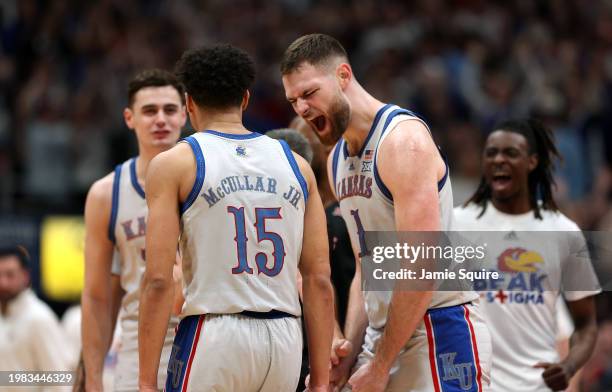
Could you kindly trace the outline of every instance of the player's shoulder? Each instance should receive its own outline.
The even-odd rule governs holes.
[[[113,171],[103,177],[94,182],[91,186],[88,192],[87,198],[90,200],[103,201],[107,201],[110,203],[112,199],[112,195],[115,178],[115,172]]]
[[[473,203],[468,203],[467,205],[463,205],[457,206],[453,208],[453,224],[454,230],[468,229],[472,225],[476,224],[482,212],[482,206],[477,205]]]
[[[466,205],[460,205],[453,208],[453,213],[455,216],[469,218],[475,218],[481,213],[482,207],[473,203],[469,203]]]
[[[160,169],[166,168],[170,170],[175,170],[178,168],[182,168],[186,165],[192,164],[194,159],[194,151],[190,144],[183,139],[171,148],[158,154],[152,159],[148,170],[155,169],[159,170]]]
[[[397,119],[399,120],[386,131],[388,134],[384,141],[386,145],[395,144],[404,151],[417,150],[417,151],[430,149],[436,146],[432,144],[432,138],[429,130],[424,122],[417,117],[409,115],[402,115]]]
[[[540,212],[544,221],[548,222],[548,223],[552,229],[553,227],[555,231],[579,231],[581,230],[577,224],[567,216],[560,211],[556,210],[541,209]]]

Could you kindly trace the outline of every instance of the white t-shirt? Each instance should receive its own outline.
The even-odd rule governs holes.
[[[493,358],[491,391],[549,391],[541,377],[542,369],[532,367],[539,362],[559,362],[555,344],[558,331],[558,304],[560,292],[569,301],[574,301],[599,293],[598,289],[586,291],[561,291],[563,276],[576,276],[583,287],[599,288],[591,263],[587,260],[568,257],[584,249],[585,241],[576,224],[561,213],[541,210],[542,219],[536,219],[533,212],[516,215],[502,213],[489,203],[483,215],[479,218],[482,208],[471,203],[467,208],[455,208],[453,230],[460,231],[500,232],[483,235],[487,242],[487,269],[505,271],[503,284],[487,283],[480,292],[482,308],[488,322],[493,346]],[[503,265],[508,258],[520,262],[514,265],[516,270]],[[560,232],[558,237],[553,233],[534,234],[536,231]],[[510,280],[514,282],[515,290],[505,290],[513,285]],[[517,285],[526,289],[522,291],[516,290]],[[520,263],[526,262],[521,268]]]
[[[66,339],[56,316],[51,309],[34,294],[30,289],[26,289],[10,302],[6,314],[0,314],[0,371],[14,370],[19,371],[65,371],[70,370],[68,353],[66,349]],[[70,391],[70,387],[46,386],[35,386],[11,388],[4,386],[1,391]]]

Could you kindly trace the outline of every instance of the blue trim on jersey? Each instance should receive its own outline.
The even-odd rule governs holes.
[[[338,165],[340,150],[340,146],[343,142],[343,139],[340,139],[340,140],[336,145],[333,152],[332,163],[332,167],[333,181],[334,187],[333,191],[337,198],[336,192],[337,182],[337,173]]]
[[[304,197],[305,204],[308,199],[308,189],[307,184],[302,174],[290,148],[288,144],[283,140],[279,140],[284,152],[295,175],[299,183],[303,193]]]
[[[189,357],[195,341],[198,324],[200,317],[206,316],[194,315],[186,317],[180,321],[174,340],[171,355],[169,360],[165,390],[167,392],[180,392],[184,383],[188,380],[185,379],[187,368],[189,364]]]
[[[394,109],[388,116],[386,120],[379,138],[379,141],[375,147],[376,151],[374,155],[373,162],[373,172],[375,181],[377,185],[385,197],[389,199],[393,203],[393,198],[391,193],[384,183],[380,177],[376,163],[377,159],[378,148],[378,144],[387,130],[387,127],[391,121],[394,117],[400,114],[404,114],[411,115],[411,112],[405,109]]]
[[[111,242],[116,243],[115,229],[119,205],[119,197],[120,181],[122,164],[120,164],[115,167],[112,191],[111,212],[110,221],[109,219],[108,237]]]
[[[387,197],[393,203],[393,198],[391,193],[384,183],[379,174],[376,162],[377,161],[378,143],[376,147],[376,152],[374,157],[373,172],[376,184],[379,188],[385,197]],[[382,131],[379,140],[383,138],[384,133],[387,131],[387,127],[394,117],[398,115],[403,114],[409,115],[420,119],[420,120],[424,121],[420,116],[409,110],[400,108],[392,111],[389,115],[386,120]],[[445,163],[445,173],[442,179],[438,180],[438,192],[440,192],[444,186],[448,177],[449,167],[446,158],[442,153],[438,146],[438,150]]]
[[[135,157],[131,159],[130,164],[130,177],[132,185],[136,192],[144,199],[145,199],[145,193],[138,181],[137,175],[136,172],[136,157]]]
[[[390,104],[386,104],[381,108],[380,108],[376,114],[368,134],[358,154],[358,157],[361,158],[369,141],[374,133],[375,130],[382,115],[389,107],[394,106]]]
[[[441,154],[445,164],[445,173],[442,179],[438,181],[438,192],[440,192],[443,188],[447,180],[449,172],[449,166],[446,158],[441,152],[439,148],[438,148]]]
[[[235,134],[225,133],[217,131],[211,130],[207,130],[203,132],[231,139],[242,140],[250,139],[262,136],[264,135],[254,132],[252,132],[248,134]]]
[[[426,312],[430,316],[435,344],[435,358],[439,380],[442,392],[478,392],[479,388],[477,379],[478,373],[475,357],[472,347],[472,338],[469,326],[465,317],[465,308],[461,305],[431,309]]]
[[[345,140],[344,139],[340,139],[342,140],[342,143],[343,157],[345,161],[347,159],[349,155],[348,146]]]
[[[202,188],[204,182],[205,176],[205,160],[200,146],[194,136],[190,136],[181,140],[189,144],[193,152],[194,156],[196,160],[196,178],[193,186],[185,202],[181,206],[180,210],[182,214],[194,203],[198,196]]]

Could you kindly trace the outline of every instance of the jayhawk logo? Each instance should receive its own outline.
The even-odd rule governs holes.
[[[238,156],[247,156],[245,147],[241,146],[237,146],[236,148],[236,152]]]
[[[509,248],[502,253],[498,258],[498,267],[500,271],[507,272],[537,272],[538,268],[537,264],[545,262],[539,253],[532,251],[528,251],[523,248]]]

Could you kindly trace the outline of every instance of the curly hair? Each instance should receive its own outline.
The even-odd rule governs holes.
[[[171,86],[175,88],[182,102],[184,103],[184,89],[182,85],[173,73],[160,69],[154,68],[142,71],[135,75],[130,81],[128,85],[128,106],[132,107],[135,100],[135,96],[139,90],[149,87],[158,87]]]
[[[249,89],[255,79],[255,65],[250,56],[244,51],[228,44],[220,44],[214,46],[199,48],[186,51],[176,65],[176,74],[185,87],[186,91],[194,100],[198,106],[219,109],[223,109],[240,105],[245,91]]]
[[[526,120],[507,120],[496,125],[492,130],[500,130],[522,134],[528,142],[530,154],[536,154],[538,158],[538,163],[536,167],[528,176],[530,204],[537,219],[542,219],[540,209],[557,211],[558,207],[552,195],[552,189],[555,183],[552,171],[555,157],[561,161],[561,157],[555,145],[554,137],[550,129],[546,128],[541,122],[535,119]],[[479,205],[482,209],[479,217],[484,214],[488,202],[492,195],[491,189],[483,176],[474,195],[463,206],[473,203]],[[541,206],[540,204],[539,197],[541,197]]]
[[[286,50],[283,55],[280,65],[281,74],[286,75],[296,70],[302,63],[307,62],[313,65],[320,65],[325,63],[330,59],[339,57],[348,62],[348,56],[345,49],[338,40],[328,35],[318,33],[314,34],[305,35],[295,40]]]

